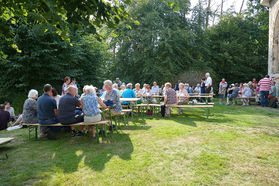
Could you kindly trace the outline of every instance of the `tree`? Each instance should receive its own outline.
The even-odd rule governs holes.
[[[114,68],[115,76],[120,76],[124,81],[141,82],[151,82],[155,80],[161,83],[172,80],[180,74],[191,68],[199,67],[202,60],[199,53],[198,46],[193,46],[196,38],[195,33],[192,32],[189,20],[187,20],[185,16],[189,10],[189,1],[178,1],[180,9],[177,12],[159,0],[152,0],[145,3],[137,3],[130,11],[130,15],[137,18],[140,24],[136,24],[124,23],[119,25],[119,33],[123,33],[115,38],[118,42],[118,51],[116,55],[115,67]],[[127,27],[126,24],[131,25],[131,28]]]

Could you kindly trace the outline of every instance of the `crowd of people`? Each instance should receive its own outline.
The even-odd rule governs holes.
[[[241,105],[246,106],[248,106],[251,99],[253,99],[257,102],[263,107],[267,107],[269,106],[275,108],[277,107],[277,91],[275,79],[279,79],[279,77],[271,78],[267,75],[258,82],[255,78],[247,83],[234,83],[228,86],[228,83],[223,78],[222,80],[219,84],[219,104],[223,104],[223,102],[227,96],[226,105],[229,105],[232,100],[232,104],[237,104],[238,100],[242,100],[243,104]]]
[[[29,124],[37,123],[41,124],[39,137],[47,137],[50,139],[54,139],[53,133],[54,129],[48,125],[59,123],[66,125],[83,122],[88,123],[97,122],[103,119],[100,108],[106,109],[107,107],[111,107],[111,116],[121,115],[122,105],[130,105],[126,100],[121,103],[120,98],[140,98],[137,103],[156,103],[156,96],[164,98],[164,105],[181,104],[187,104],[192,96],[196,94],[208,94],[213,93],[212,80],[209,73],[205,73],[205,78],[202,78],[200,83],[195,86],[192,86],[179,80],[173,88],[172,84],[168,82],[159,87],[157,83],[153,81],[153,85],[145,84],[141,87],[140,83],[136,83],[134,87],[131,83],[126,84],[118,78],[113,82],[109,80],[104,81],[101,89],[88,85],[84,86],[82,94],[79,96],[79,90],[75,79],[68,76],[64,78],[64,83],[62,86],[61,95],[59,95],[56,89],[49,84],[44,85],[43,90],[44,93],[39,97],[38,91],[33,89],[29,91],[27,98],[24,103],[23,108],[23,113],[17,117],[9,102],[0,105],[0,130],[8,128],[8,123],[12,122],[16,125],[22,122]],[[276,93],[275,78],[272,79],[267,76],[258,82],[254,79],[250,82],[242,84],[235,83],[230,85],[223,78],[219,85],[219,93],[220,103],[221,105],[227,96],[227,105],[231,100],[236,101],[241,98],[243,105],[248,105],[250,97],[255,96],[263,107],[268,106],[268,100],[276,99]],[[77,131],[74,127],[71,127],[72,136],[84,136],[85,126],[81,125]],[[95,127],[89,126],[86,132],[92,132],[92,138],[95,139]],[[164,107],[164,115],[169,116],[172,112],[169,107]],[[183,110],[179,108],[178,115],[183,114]],[[202,98],[197,101],[204,102]]]

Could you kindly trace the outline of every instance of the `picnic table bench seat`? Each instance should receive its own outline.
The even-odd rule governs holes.
[[[88,123],[82,122],[73,124],[69,124],[67,125],[59,123],[55,124],[46,124],[42,125],[38,123],[32,124],[23,123],[22,126],[26,126],[28,127],[29,135],[29,140],[30,140],[32,131],[35,131],[35,139],[39,138],[38,137],[38,128],[39,126],[54,127],[63,127],[80,126],[89,126],[96,125],[96,131],[98,131],[98,126],[100,125],[111,124],[111,121],[107,120],[103,120],[105,121],[93,122]],[[98,132],[96,132],[97,136],[96,134],[97,139],[97,143],[99,143],[99,136]],[[106,130],[106,127],[105,128]]]
[[[208,119],[210,111],[211,110],[209,109],[214,107],[214,104],[208,104],[200,105],[196,104],[192,105],[190,104],[188,105],[166,105],[166,107],[173,108],[205,108],[206,110],[206,118]]]
[[[7,138],[0,138],[0,145],[11,142],[11,141],[15,139],[13,138],[9,137]]]

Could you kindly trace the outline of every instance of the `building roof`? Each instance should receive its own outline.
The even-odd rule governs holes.
[[[261,4],[264,6],[269,7],[270,7],[270,2],[274,0],[263,0]]]

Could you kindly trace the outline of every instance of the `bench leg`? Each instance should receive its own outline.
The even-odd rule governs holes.
[[[104,126],[104,136],[107,137],[107,127],[105,123]]]
[[[210,111],[208,107],[206,113],[207,116],[207,120],[208,119]]]
[[[99,144],[100,143],[99,140],[99,134],[98,125],[96,125],[95,134],[96,132],[95,136],[96,134],[97,143]]]
[[[35,138],[37,141],[38,137],[38,126],[35,126]]]
[[[29,137],[29,141],[30,139],[31,127],[29,125],[28,129]]]

